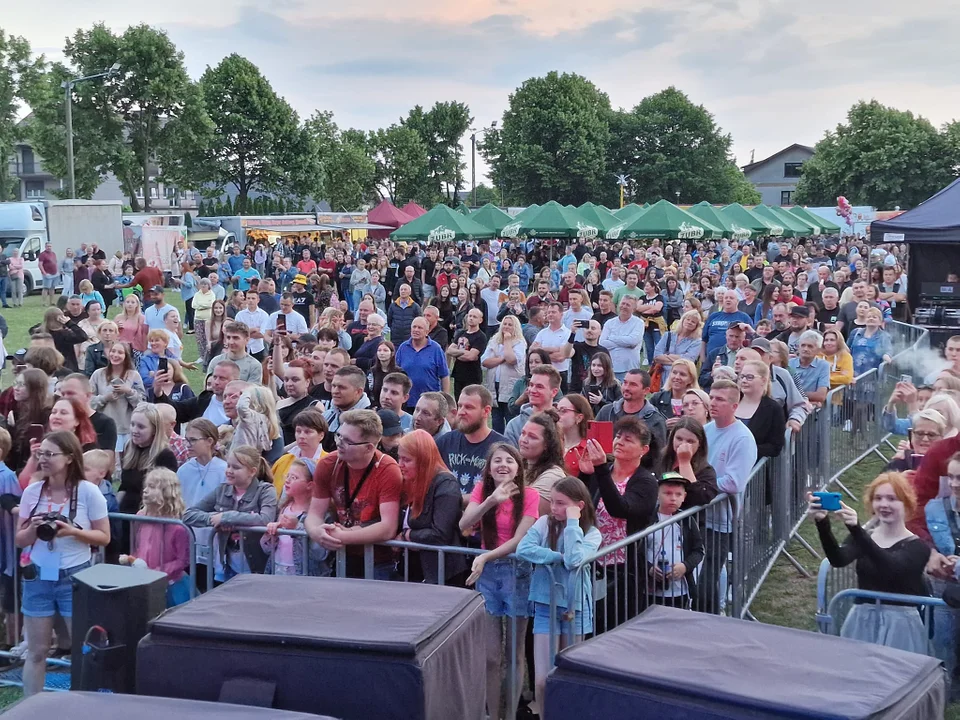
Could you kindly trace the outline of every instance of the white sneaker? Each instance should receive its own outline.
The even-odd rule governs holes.
[[[27,644],[26,639],[10,649],[10,653],[21,659],[26,653],[27,651]]]
[[[846,432],[852,432],[852,420],[848,420],[844,423],[843,427],[843,431]]]

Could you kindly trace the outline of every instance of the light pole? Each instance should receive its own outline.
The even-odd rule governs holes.
[[[112,77],[120,71],[120,63],[114,63],[109,69],[103,72],[78,78],[73,78],[63,82],[61,86],[65,92],[65,119],[67,142],[68,190],[70,199],[75,198],[75,174],[72,117],[72,89],[78,83],[103,77]]]
[[[473,128],[469,128],[471,133],[470,137],[471,141],[471,172],[472,204],[475,209],[477,205],[476,178],[475,166],[476,164],[476,137],[478,133],[483,134],[496,129],[497,125],[497,121],[492,121],[490,128],[477,130]]]
[[[622,209],[624,206],[624,197],[625,187],[631,178],[625,174],[614,175],[618,181],[620,192],[620,208]]]

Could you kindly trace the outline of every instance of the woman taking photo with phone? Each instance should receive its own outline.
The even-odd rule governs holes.
[[[860,526],[856,510],[841,501],[838,510],[829,511],[848,529],[849,535],[842,545],[838,544],[833,532],[827,510],[823,509],[820,498],[808,493],[808,515],[814,519],[826,557],[834,567],[844,567],[856,561],[857,588],[864,590],[913,596],[929,596],[925,579],[925,571],[932,549],[906,527],[905,520],[916,511],[916,496],[909,482],[900,473],[883,473],[867,486],[863,498],[863,505],[870,510],[871,518],[865,526]],[[878,644],[924,655],[928,654],[929,644],[927,633],[916,606],[856,600],[841,629],[841,636]]]
[[[603,545],[610,545],[644,529],[650,525],[654,517],[658,491],[657,481],[652,469],[654,463],[649,455],[651,436],[648,427],[635,417],[627,416],[614,423],[613,462],[608,462],[606,453],[597,440],[587,440],[586,452],[579,462],[580,477],[594,496],[600,495],[597,504],[597,525],[603,538]],[[598,607],[598,628],[610,629],[634,616],[641,610],[640,599],[645,593],[638,596],[634,573],[637,566],[637,558],[627,556],[627,551],[622,549],[607,555],[601,560],[606,569],[607,602]]]
[[[620,384],[617,380],[613,370],[611,357],[608,353],[597,351],[591,359],[588,378],[584,381],[583,392],[590,404],[595,416],[604,405],[611,404],[623,398]]]
[[[15,377],[13,387],[14,409],[8,414],[7,422],[12,438],[12,449],[6,461],[8,466],[16,472],[21,471],[31,457],[31,439],[38,440],[42,437],[52,403],[49,378],[42,370],[35,368],[27,368]]]
[[[71,626],[73,589],[71,577],[91,564],[91,547],[104,547],[111,541],[106,501],[97,486],[84,480],[83,454],[78,439],[69,432],[55,432],[45,436],[36,454],[41,480],[26,487],[20,502],[20,524],[16,534],[16,545],[25,550],[20,562],[23,568],[22,611],[24,617],[27,648],[23,671],[24,695],[28,697],[43,691],[46,661],[52,638],[54,616],[59,613],[69,633]],[[52,521],[44,519],[49,512],[59,518]]]
[[[130,420],[134,410],[144,400],[145,392],[141,377],[133,367],[132,349],[126,342],[115,341],[106,348],[107,366],[94,371],[90,381],[93,394],[90,403],[92,409],[102,412],[113,420],[116,426],[117,436],[116,453],[122,452],[129,438]]]

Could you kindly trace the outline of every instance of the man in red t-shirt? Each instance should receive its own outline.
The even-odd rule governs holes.
[[[319,262],[318,265],[317,272],[326,274],[330,279],[332,284],[336,279],[336,274],[337,266],[333,252],[328,250],[325,254],[324,259]]]
[[[130,288],[138,285],[142,288],[144,300],[151,301],[153,293],[151,289],[156,286],[164,287],[164,277],[162,272],[159,268],[147,265],[146,260],[139,256],[135,261],[137,271],[132,279],[129,283],[122,285],[117,285],[116,288]]]
[[[328,550],[335,551],[347,547],[347,576],[364,578],[364,558],[362,546],[392,540],[397,534],[402,477],[396,460],[376,450],[383,432],[381,420],[375,412],[368,410],[351,410],[342,414],[336,437],[337,450],[319,461],[314,474],[314,494],[304,526],[310,538]],[[388,547],[375,547],[374,552],[374,579],[390,580],[394,570],[393,553]],[[336,516],[335,522],[328,522],[328,512]]]
[[[37,260],[42,276],[42,304],[51,306],[55,304],[55,292],[56,284],[60,277],[59,265],[52,244],[47,242],[43,251],[39,253]]]
[[[299,272],[305,276],[308,277],[317,271],[317,264],[311,257],[309,249],[303,249],[302,254],[302,259],[298,262],[296,266]]]
[[[576,276],[573,271],[569,271],[562,276],[561,287],[558,294],[558,301],[563,304],[564,310],[570,307],[569,296],[570,292],[576,289],[583,289],[582,285],[576,282]]]

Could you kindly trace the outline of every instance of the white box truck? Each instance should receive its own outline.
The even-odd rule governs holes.
[[[122,203],[118,201],[62,200],[58,201],[10,202],[0,204],[0,242],[8,256],[13,248],[18,249],[25,262],[25,293],[41,288],[41,275],[36,258],[49,240],[59,260],[63,258],[68,247],[76,250],[82,245],[95,243],[109,256],[118,250],[123,250],[123,236]]]

